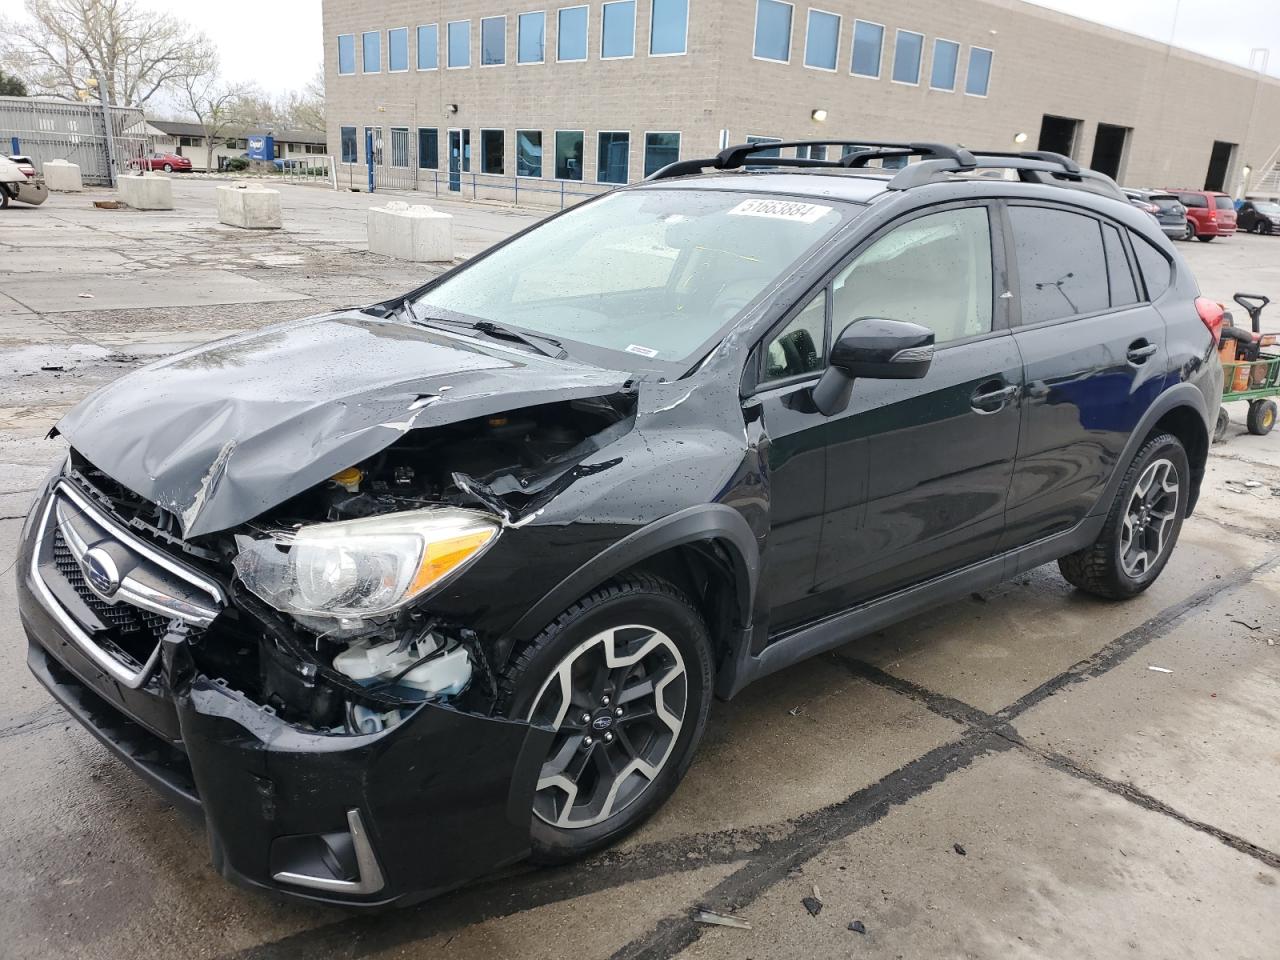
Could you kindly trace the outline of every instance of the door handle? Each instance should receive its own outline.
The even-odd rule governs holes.
[[[1127,354],[1128,361],[1133,364],[1141,364],[1157,352],[1158,346],[1143,340],[1138,340],[1130,344]]]
[[[974,392],[971,398],[971,405],[974,410],[980,413],[992,413],[996,412],[1018,395],[1020,389],[1018,385],[1006,384],[1002,381],[997,380],[982,384]]]

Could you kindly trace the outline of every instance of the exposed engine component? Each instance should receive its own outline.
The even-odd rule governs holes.
[[[448,698],[460,694],[470,680],[472,668],[467,650],[459,645],[448,648],[430,633],[406,646],[396,641],[379,642],[367,639],[356,641],[334,658],[333,665],[339,672],[361,683],[370,684],[380,682],[393,687],[406,687],[420,691],[429,699]]]

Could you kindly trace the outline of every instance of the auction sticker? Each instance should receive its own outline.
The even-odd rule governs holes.
[[[653,358],[658,356],[659,351],[651,348],[634,344],[626,346],[625,351],[648,358]]]
[[[805,223],[813,223],[832,210],[830,206],[821,205],[799,201],[754,198],[743,201],[736,207],[728,211],[729,215],[763,217]]]

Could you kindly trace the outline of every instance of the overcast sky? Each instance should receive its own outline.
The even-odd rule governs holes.
[[[168,0],[138,0],[143,6],[173,12],[206,32],[219,47],[225,75],[230,79],[255,82],[270,93],[304,86],[322,61],[321,0],[286,0],[279,2],[256,0],[229,0],[176,4]],[[1042,0],[1037,3],[1228,61],[1247,66],[1251,47],[1270,47],[1270,73],[1280,78],[1280,0]],[[20,15],[22,0],[0,0],[0,13]],[[746,6],[751,0],[736,0]]]

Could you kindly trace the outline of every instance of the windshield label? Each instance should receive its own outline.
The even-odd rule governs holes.
[[[639,345],[631,344],[626,347],[625,351],[648,358],[653,358],[657,356],[660,351]]]
[[[829,206],[796,201],[768,199],[749,199],[743,201],[736,207],[728,211],[729,215],[762,217],[806,223],[813,223],[833,209]]]

